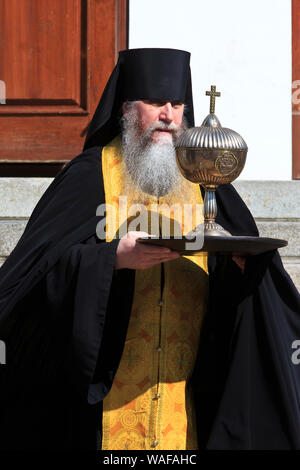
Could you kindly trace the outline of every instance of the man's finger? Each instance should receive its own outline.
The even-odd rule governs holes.
[[[148,254],[165,254],[172,253],[172,250],[166,247],[147,247],[147,245],[144,249],[144,246],[142,249],[143,253]]]
[[[138,238],[149,237],[149,234],[146,232],[131,231],[127,233],[121,238],[132,238],[136,239]]]
[[[239,267],[242,271],[244,271],[246,258],[242,256],[232,255],[232,259]]]
[[[139,249],[143,251],[145,253],[169,253],[173,251],[169,247],[157,245],[154,245],[146,244],[138,242],[139,244]]]
[[[178,257],[179,257],[179,253],[175,253],[174,255],[173,253],[168,256],[153,256],[149,257],[150,262],[151,261],[158,262],[162,262],[174,259]]]

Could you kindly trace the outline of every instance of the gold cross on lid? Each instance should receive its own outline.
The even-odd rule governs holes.
[[[210,96],[210,114],[214,114],[215,110],[215,97],[220,97],[221,95],[221,93],[216,91],[216,86],[212,85],[211,86],[211,91],[206,91],[206,96]]]

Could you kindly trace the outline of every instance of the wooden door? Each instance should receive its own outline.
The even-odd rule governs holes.
[[[110,73],[115,65],[119,50],[127,48],[127,0],[0,0],[0,80],[5,86],[5,104],[2,96],[0,102],[0,173],[2,164],[22,164],[57,164],[61,165],[81,152],[88,126]]]
[[[293,179],[300,179],[300,0],[293,0],[292,3],[292,82],[292,133],[293,159]]]

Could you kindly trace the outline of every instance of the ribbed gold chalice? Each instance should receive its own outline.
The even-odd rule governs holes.
[[[248,148],[243,138],[235,131],[221,126],[220,122],[215,113],[215,97],[222,95],[216,91],[216,86],[211,86],[211,91],[206,91],[206,95],[210,96],[210,114],[206,117],[201,126],[187,129],[179,138],[176,144],[176,156],[179,169],[183,176],[191,182],[202,185],[205,189],[204,208],[204,242],[200,251],[204,251],[243,254],[257,254],[287,245],[287,241],[273,238],[246,236],[233,236],[215,221],[217,214],[217,206],[215,192],[219,185],[231,183],[239,176],[244,167]],[[192,233],[201,236],[203,229],[203,225],[195,228]]]
[[[217,214],[217,206],[215,194],[216,188],[221,184],[231,183],[239,176],[244,167],[248,148],[243,138],[236,132],[230,129],[222,127],[218,118],[214,113],[215,109],[215,97],[220,95],[215,86],[211,86],[211,91],[207,91],[206,95],[210,96],[210,114],[206,117],[201,126],[187,129],[179,138],[176,144],[176,155],[177,161],[180,171],[185,178],[194,183],[200,184],[205,188],[204,209],[204,235],[217,236],[230,236],[231,234],[214,221]]]

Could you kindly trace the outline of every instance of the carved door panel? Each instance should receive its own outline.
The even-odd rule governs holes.
[[[5,105],[2,95],[0,102],[0,163],[26,162],[31,163],[63,163],[81,152],[87,128],[110,73],[114,67],[119,49],[125,49],[127,45],[127,0],[37,0],[0,0],[0,79],[2,83],[2,94],[5,83]]]

